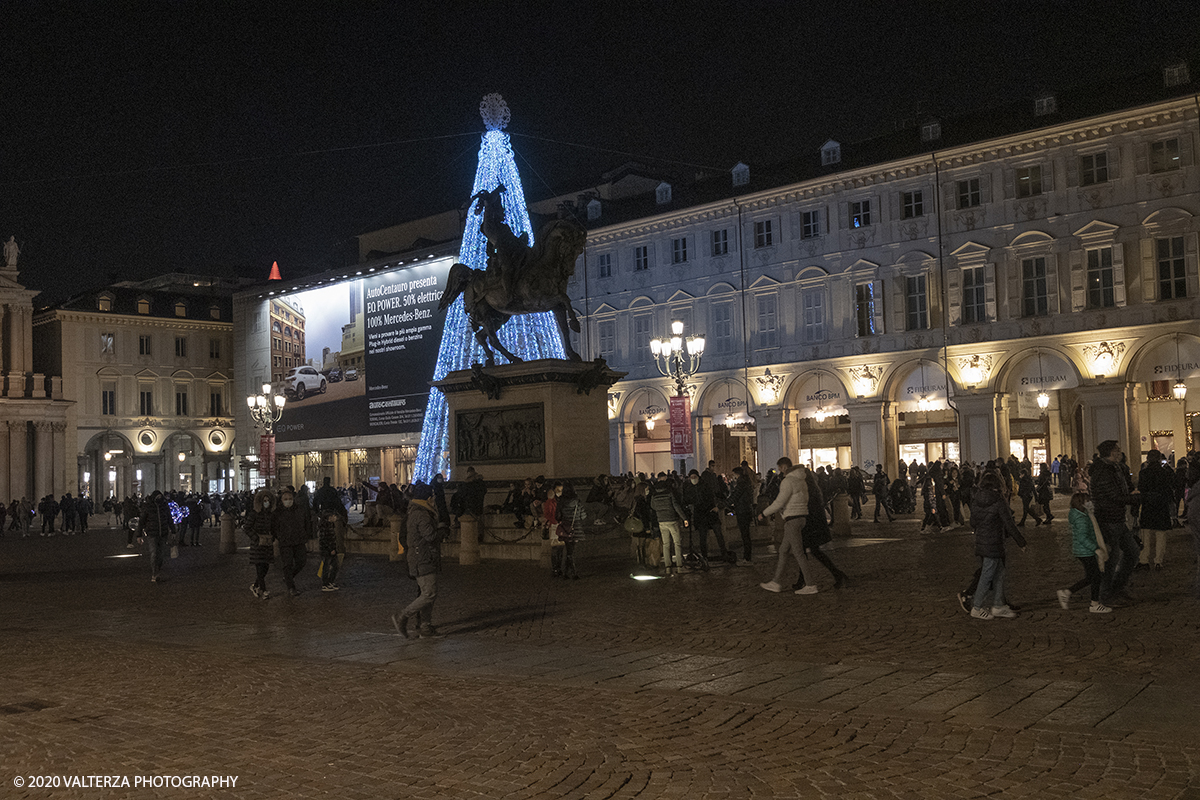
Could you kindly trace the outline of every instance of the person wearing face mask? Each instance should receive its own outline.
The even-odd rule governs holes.
[[[776,593],[781,592],[789,553],[797,562],[805,585],[794,594],[815,594],[818,590],[803,548],[802,533],[809,511],[808,489],[803,466],[794,466],[789,458],[783,457],[776,462],[782,477],[778,497],[759,516],[760,521],[774,513],[782,512],[784,523],[783,539],[778,549],[778,561],[772,581],[760,584],[761,588]]]
[[[693,469],[689,472],[688,481],[682,488],[682,504],[687,511],[691,522],[691,529],[697,540],[696,545],[701,557],[707,561],[708,549],[707,545],[710,530],[715,534],[721,559],[736,561],[736,556],[727,549],[721,526],[721,518],[716,498],[697,470]]]
[[[295,582],[295,576],[305,567],[307,556],[306,543],[312,534],[312,517],[307,507],[297,501],[295,493],[289,487],[281,493],[279,508],[275,512],[275,535],[280,547],[281,563],[287,592],[294,597],[301,593]]]
[[[257,598],[265,600],[270,598],[270,594],[267,590],[265,578],[274,559],[273,543],[274,539],[275,519],[273,512],[275,501],[274,495],[268,488],[261,488],[254,494],[252,507],[245,512],[243,529],[250,540],[249,556],[251,564],[256,568],[256,579],[249,589]]]

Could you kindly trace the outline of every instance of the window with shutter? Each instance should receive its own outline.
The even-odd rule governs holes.
[[[758,323],[756,344],[758,349],[769,349],[777,347],[779,342],[778,335],[777,297],[773,294],[765,294],[757,296],[757,317]]]
[[[1188,297],[1184,250],[1184,236],[1176,236],[1156,239],[1156,262],[1157,296],[1159,300],[1182,299]]]
[[[965,268],[961,269],[962,291],[961,311],[963,324],[977,324],[987,322],[987,298],[985,280],[985,268],[980,266]]]
[[[1171,138],[1150,143],[1149,150],[1150,173],[1160,173],[1180,169],[1180,147],[1178,138]]]
[[[1022,317],[1042,316],[1049,313],[1049,305],[1046,257],[1024,258],[1021,265],[1022,291],[1021,295],[1022,309]]]
[[[801,296],[803,319],[803,326],[802,335],[805,343],[818,343],[826,340],[825,290],[819,287],[802,289]]]
[[[905,277],[906,330],[911,331],[928,329],[928,299],[926,289],[926,275]]]
[[[1087,308],[1091,309],[1110,308],[1116,306],[1114,286],[1113,247],[1087,249],[1086,285],[1087,289]]]
[[[875,280],[856,284],[855,291],[856,335],[860,337],[873,335],[881,332],[882,326],[881,322],[882,306],[881,298]]]
[[[982,194],[980,181],[979,177],[958,181],[956,186],[957,204],[957,209],[963,209],[980,206],[982,203]]]

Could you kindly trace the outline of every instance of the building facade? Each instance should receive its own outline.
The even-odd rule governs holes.
[[[1087,459],[1101,439],[1118,438],[1133,462],[1151,447],[1179,456],[1200,444],[1200,289],[1197,270],[1200,180],[1193,156],[1199,131],[1196,96],[1189,95],[1078,119],[1063,119],[1045,97],[1030,105],[1031,124],[1011,133],[952,144],[936,119],[914,128],[912,155],[847,159],[844,147],[831,139],[815,154],[809,177],[756,190],[744,163],[734,168],[715,200],[660,184],[651,207],[633,215],[596,199],[588,204],[589,241],[570,286],[572,302],[588,316],[580,351],[630,375],[610,391],[611,470],[657,471],[679,465],[670,455],[667,410],[674,383],[657,372],[649,339],[667,335],[672,319],[706,338],[700,371],[689,381],[693,451],[686,466],[714,461],[726,472],[744,458],[765,472],[783,454],[811,465],[882,466],[894,477],[898,460],[926,462],[941,457],[978,462],[1012,453],[1039,461],[1064,453]]]
[[[234,441],[232,379],[233,347],[231,298],[235,285],[218,279],[170,273],[150,281],[124,282],[77,296],[35,315],[33,325],[37,361],[62,374],[62,394],[71,403],[65,415],[65,432],[71,456],[65,475],[66,489],[99,499],[114,496],[118,498],[160,490],[225,492],[236,488],[231,456]]]
[[[271,301],[269,308],[271,335],[271,348],[272,382],[281,382],[293,367],[306,365],[304,326],[305,318],[303,310],[294,304],[281,299]]]
[[[36,506],[39,499],[49,494],[59,496],[72,489],[73,467],[68,461],[67,420],[71,402],[64,397],[61,372],[35,358],[33,327],[34,321],[33,299],[37,293],[21,286],[15,260],[0,269],[0,369],[2,373],[0,393],[0,491],[4,492],[3,502],[26,499]]]

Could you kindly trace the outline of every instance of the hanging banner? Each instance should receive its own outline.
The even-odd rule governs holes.
[[[275,476],[275,436],[261,435],[259,450],[260,471],[263,476],[270,478]]]
[[[693,451],[692,432],[690,416],[690,404],[688,396],[672,396],[669,400],[671,436],[671,455],[676,456],[690,455]]]

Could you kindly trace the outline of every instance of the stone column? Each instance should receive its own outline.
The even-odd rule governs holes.
[[[961,460],[965,463],[984,463],[997,457],[996,443],[1000,440],[997,422],[996,397],[994,393],[958,395],[954,398],[958,411],[960,450]]]
[[[898,462],[897,420],[894,409],[895,404],[885,400],[864,400],[845,404],[851,422],[852,444],[852,459],[869,474],[873,474],[876,464],[883,464],[890,477],[896,477]]]
[[[28,436],[28,425],[25,421],[18,422],[14,421],[7,423],[9,434],[9,484],[11,497],[18,499],[29,496],[29,472],[27,462]]]
[[[78,495],[78,486],[73,487],[69,485],[67,457],[66,452],[66,422],[52,422],[51,426],[52,434],[52,456],[53,460],[52,485],[56,496],[61,496],[69,490],[74,495]],[[77,472],[77,461],[71,458],[73,470]]]
[[[618,474],[635,470],[634,445],[637,427],[637,423],[618,419],[610,423],[610,458],[612,474]]]
[[[19,495],[14,498],[11,489],[10,481],[11,471],[10,434],[10,423],[0,421],[0,487],[9,488],[8,496],[9,502],[13,499],[19,499]]]
[[[36,421],[34,425],[34,457],[35,495],[39,499],[54,491],[53,480],[53,432],[49,421]]]
[[[693,427],[693,451],[696,469],[702,471],[707,467],[708,461],[713,459],[712,432],[712,417],[707,415],[696,415],[692,417]]]
[[[1084,442],[1075,443],[1082,462],[1093,455],[1099,442],[1109,439],[1117,440],[1123,451],[1130,454],[1129,459],[1132,468],[1140,444],[1139,440],[1129,441],[1131,429],[1136,433],[1138,429],[1136,420],[1131,424],[1127,418],[1129,411],[1127,392],[1131,396],[1137,384],[1127,384],[1117,383],[1077,387],[1076,392],[1082,406]]]
[[[785,455],[792,459],[793,463],[797,462],[799,450],[802,446],[800,427],[801,416],[798,409],[781,409],[781,417],[782,451],[779,455]]]

